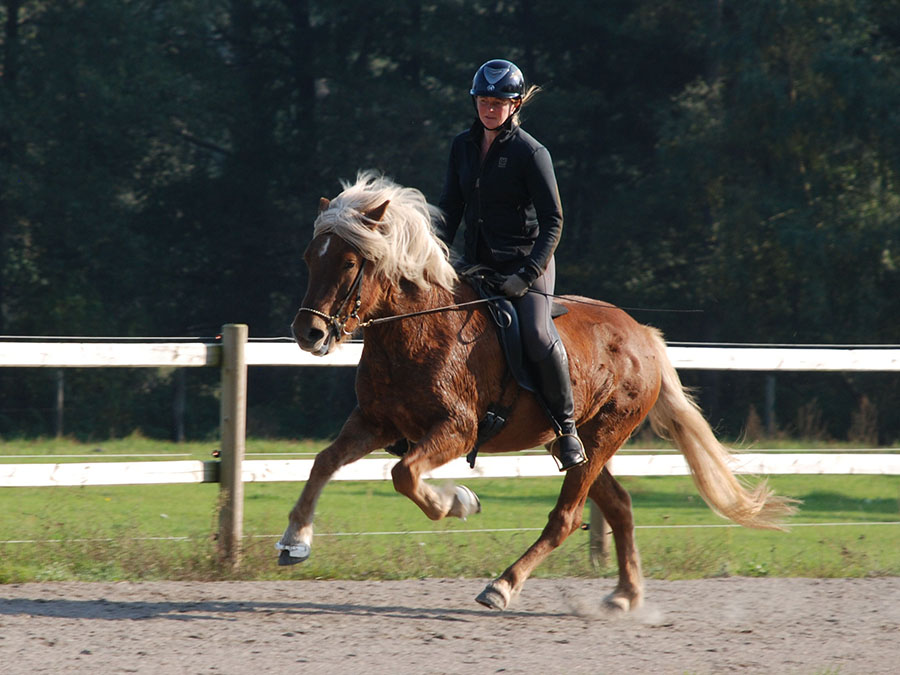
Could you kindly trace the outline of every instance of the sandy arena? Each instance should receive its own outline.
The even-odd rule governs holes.
[[[48,583],[0,586],[0,671],[8,675],[31,673],[219,673],[239,675],[274,673],[466,673],[781,673],[801,675],[897,673],[900,651],[900,578],[852,579],[772,579],[732,578],[690,581],[648,581],[646,607],[632,615],[608,614],[599,609],[600,599],[613,588],[611,579],[531,579],[508,612],[492,612],[473,602],[487,580],[434,579],[385,582],[313,581],[244,582]]]

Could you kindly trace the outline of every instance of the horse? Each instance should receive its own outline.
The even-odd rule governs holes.
[[[318,454],[278,544],[280,565],[304,562],[311,554],[314,508],[325,485],[339,468],[405,438],[410,446],[391,469],[393,486],[433,520],[451,517],[464,519],[482,510],[474,491],[460,484],[440,491],[421,478],[443,464],[471,452],[479,438],[479,425],[492,405],[500,404],[510,411],[503,428],[478,448],[479,453],[499,453],[551,446],[556,433],[536,397],[509,375],[498,334],[485,302],[458,275],[432,225],[441,213],[420,192],[374,172],[360,172],[355,183],[341,181],[343,191],[331,201],[323,197],[304,259],[308,272],[307,290],[290,328],[299,348],[316,355],[327,355],[360,329],[365,339],[356,377],[357,404],[334,441]],[[589,461],[565,473],[558,499],[538,539],[475,599],[490,609],[506,610],[536,566],[580,526],[587,497],[594,501],[612,530],[617,555],[618,582],[603,603],[614,610],[633,611],[643,602],[643,582],[630,496],[605,465],[646,417],[655,433],[674,442],[686,458],[698,492],[713,510],[743,527],[781,529],[783,520],[794,512],[793,500],[775,495],[764,481],[752,487],[737,479],[730,467],[732,453],[720,443],[667,357],[665,342],[657,329],[641,324],[615,305],[576,296],[561,296],[557,299],[568,311],[554,322],[568,353],[578,429]]]

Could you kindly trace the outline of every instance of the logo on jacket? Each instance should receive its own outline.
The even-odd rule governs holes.
[[[505,168],[507,165],[507,157],[504,156],[499,158],[498,163],[498,168]]]

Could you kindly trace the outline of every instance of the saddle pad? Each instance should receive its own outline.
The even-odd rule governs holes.
[[[488,307],[497,327],[499,339],[511,373],[520,386],[533,393],[537,391],[530,373],[528,364],[525,358],[519,327],[519,319],[511,301],[506,298],[497,298],[496,289],[497,281],[495,271],[483,266],[474,266],[460,271],[460,276],[469,283],[481,298],[489,299]],[[551,301],[551,317],[555,319],[567,313],[569,309],[560,303]]]

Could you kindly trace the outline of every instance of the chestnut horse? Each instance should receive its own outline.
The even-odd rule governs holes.
[[[474,449],[480,421],[493,403],[512,409],[502,430],[478,449],[482,453],[518,451],[550,443],[555,435],[549,419],[535,398],[506,374],[507,366],[490,313],[469,285],[459,282],[444,245],[433,235],[432,218],[439,215],[418,190],[399,186],[388,178],[365,172],[332,201],[322,200],[312,239],[303,257],[310,273],[306,294],[291,327],[299,347],[318,356],[328,354],[360,327],[364,330],[364,345],[356,377],[357,404],[335,441],[317,455],[306,484],[290,515],[287,529],[278,544],[280,565],[307,560],[311,550],[314,510],[322,489],[339,468],[405,437],[411,446],[391,470],[394,488],[414,502],[431,519],[464,518],[480,511],[480,500],[465,486],[436,491],[421,476]],[[611,607],[629,611],[642,603],[643,585],[630,497],[604,466],[646,416],[657,433],[672,440],[685,456],[698,490],[712,509],[742,526],[773,529],[793,511],[791,500],[775,496],[764,484],[748,490],[729,469],[730,452],[718,442],[694,401],[685,393],[658,330],[639,324],[616,306],[567,295],[559,300],[569,311],[555,322],[568,352],[578,429],[590,461],[566,472],[556,506],[536,542],[475,599],[489,608],[506,609],[535,567],[580,526],[586,498],[594,499],[613,531],[619,569],[618,585],[604,601]]]

